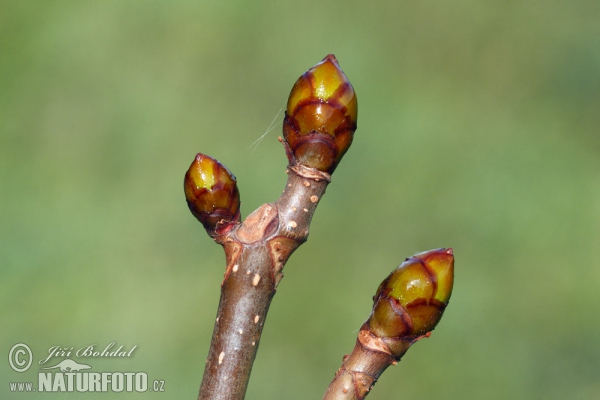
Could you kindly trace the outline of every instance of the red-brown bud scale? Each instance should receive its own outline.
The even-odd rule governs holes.
[[[289,148],[288,155],[291,164],[299,164],[328,173],[332,173],[351,144],[356,127],[357,115],[357,102],[354,90],[348,79],[340,68],[335,56],[329,55],[301,76],[295,84],[289,96],[283,130],[284,139]]]
[[[434,329],[441,318],[443,312],[448,303],[453,288],[454,258],[452,249],[437,249],[415,255],[409,258],[388,276],[379,287],[374,298],[374,305],[372,313],[367,323],[371,332],[375,335],[382,338],[392,338],[413,340],[427,334]]]
[[[184,189],[188,206],[193,215],[202,223],[209,234],[217,233],[240,220],[240,197],[235,176],[222,164],[214,158],[198,153],[185,175],[184,184]]]

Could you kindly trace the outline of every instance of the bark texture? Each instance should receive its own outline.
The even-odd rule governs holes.
[[[386,343],[372,334],[365,323],[360,331],[354,348],[351,354],[344,357],[343,363],[324,395],[323,400],[361,400],[366,397],[381,374],[391,365],[395,365],[414,342],[407,340],[397,342],[398,356],[393,356]]]
[[[311,219],[330,179],[328,174],[317,170],[298,165],[288,167],[288,178],[285,190],[277,202],[265,204],[224,235],[215,239],[224,246],[227,265],[222,287],[221,296],[210,349],[198,398],[204,400],[228,400],[244,398],[269,306],[278,285],[283,276],[282,270],[290,255],[307,239]]]

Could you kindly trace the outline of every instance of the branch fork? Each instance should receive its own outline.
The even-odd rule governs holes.
[[[277,202],[264,204],[247,217],[245,221],[230,228],[225,234],[216,236],[215,240],[222,245],[225,251],[227,265],[222,285],[221,297],[210,350],[201,387],[199,399],[243,399],[270,303],[283,276],[282,270],[293,251],[306,241],[312,216],[320,198],[324,193],[329,180],[321,178],[316,179],[295,173],[297,168],[290,167],[286,188]]]
[[[357,105],[355,92],[333,55],[329,55],[299,78],[290,93],[283,123],[283,138],[279,137],[289,162],[285,189],[276,202],[264,204],[241,221],[240,210],[240,197],[235,176],[222,164],[213,158],[199,153],[185,175],[184,186],[187,202],[191,212],[203,225],[210,237],[224,247],[226,264],[217,316],[198,400],[240,400],[244,398],[270,304],[283,275],[283,268],[293,252],[307,240],[311,219],[331,179],[332,174],[351,145],[356,127]],[[343,363],[326,392],[324,399],[363,400],[381,374],[388,366],[396,364],[413,343],[428,336],[440,319],[449,299],[452,288],[454,259],[452,249],[438,249],[412,256],[401,265],[378,287],[371,315],[361,328],[353,352],[343,358]]]
[[[283,138],[279,138],[288,159],[287,182],[283,193],[276,202],[263,204],[240,223],[239,206],[240,202],[235,176],[217,160],[199,153],[186,174],[184,185],[189,208],[204,226],[210,236],[225,249],[226,267],[221,287],[221,296],[205,371],[198,399],[210,400],[243,399],[270,303],[283,276],[283,268],[293,251],[308,239],[310,221],[331,179],[331,175],[350,146],[356,127],[357,106],[354,90],[332,54],[298,78],[290,94],[283,124]]]

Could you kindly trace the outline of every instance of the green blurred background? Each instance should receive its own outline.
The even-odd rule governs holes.
[[[376,385],[369,399],[594,399],[600,397],[600,272],[597,252],[600,241],[600,6],[597,1],[309,1],[305,2],[103,1],[0,1],[0,287],[2,322],[0,341],[0,398],[63,399],[65,394],[10,394],[8,381],[37,381],[38,364],[51,346],[81,347],[88,344],[138,346],[132,359],[89,359],[95,371],[143,371],[165,382],[166,393],[74,394],[70,397],[139,399],[196,398],[208,349],[224,270],[224,254],[187,210],[182,189],[183,176],[197,151],[216,157],[237,174],[244,215],[279,196],[285,181],[286,158],[279,142],[282,112],[276,117],[297,77],[329,53],[335,54],[358,94],[359,118],[354,144],[340,165],[316,213],[308,242],[292,256],[271,308],[247,395],[248,399],[319,399],[355,340],[358,329],[370,312],[371,298],[381,280],[410,254],[438,247],[454,247],[456,258],[456,280],[451,305],[431,338],[415,345],[398,366],[389,369]],[[11,345],[25,342],[34,350],[34,368],[19,375],[5,361]],[[251,145],[268,129],[274,117],[277,125],[256,147]]]

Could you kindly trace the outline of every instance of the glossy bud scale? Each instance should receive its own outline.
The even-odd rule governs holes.
[[[439,321],[451,295],[453,285],[454,263],[453,249],[437,249],[415,255],[409,258],[390,274],[388,278],[382,282],[374,298],[374,305],[372,313],[367,322],[372,333],[381,338],[408,338],[422,336],[433,330]]]
[[[205,229],[211,233],[225,226],[229,223],[238,221],[240,217],[239,211],[240,205],[240,197],[235,176],[222,164],[215,159],[205,155],[198,153],[196,157],[186,173],[184,181],[184,189],[188,206],[193,215],[204,225]]]
[[[310,69],[300,77],[293,87],[289,97],[283,129],[284,138],[291,152],[288,156],[292,165],[296,163],[328,173],[333,172],[352,142],[357,120],[357,100],[353,87],[339,66],[335,56],[329,54],[321,62]]]

